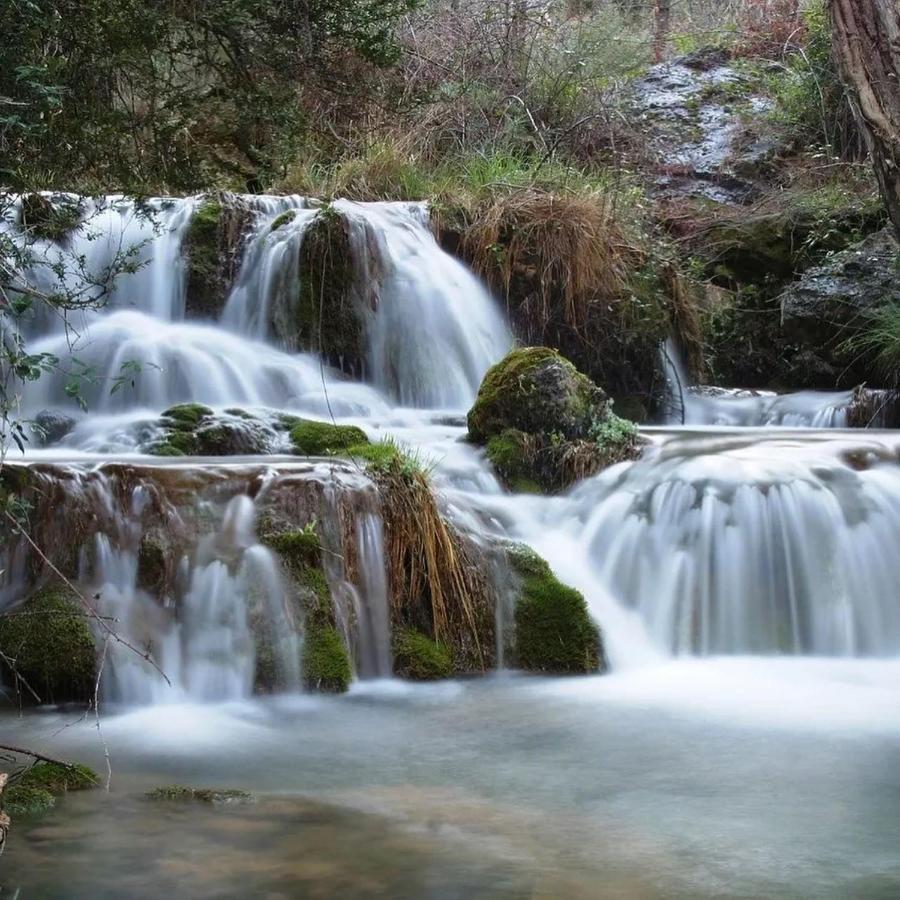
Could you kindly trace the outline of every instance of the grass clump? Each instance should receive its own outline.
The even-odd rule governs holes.
[[[900,385],[900,304],[893,302],[880,309],[875,310],[863,319],[859,333],[845,341],[842,348],[855,356],[863,356],[872,358],[877,368],[892,385]]]
[[[177,785],[169,785],[153,789],[145,794],[146,799],[157,801],[196,802],[213,805],[247,803],[255,801],[253,795],[246,791],[235,789],[198,789]]]
[[[510,552],[510,562],[520,581],[521,587],[515,610],[515,656],[519,667],[532,671],[553,674],[571,674],[595,672],[605,667],[600,633],[590,616],[582,593],[559,582],[546,562],[529,548],[517,547]]]
[[[437,680],[450,677],[453,673],[452,655],[450,649],[442,643],[434,640],[419,632],[409,629],[402,629],[393,637],[394,673],[401,677],[420,681]]]
[[[100,782],[95,772],[86,766],[75,764],[70,765],[41,761],[27,769],[12,782],[3,793],[3,803],[6,811],[13,815],[34,814],[42,813],[55,806],[55,798],[69,791],[93,788]]]
[[[368,437],[360,427],[348,425],[337,425],[327,422],[302,419],[294,419],[290,429],[290,437],[297,455],[318,456],[345,455],[349,448],[353,447],[357,448],[368,443]]]
[[[15,671],[10,673],[14,681],[16,672],[37,693],[42,702],[86,701],[92,696],[96,678],[96,649],[86,616],[76,597],[64,587],[56,585],[45,588],[32,595],[20,608],[0,616],[0,649],[6,657],[15,662]],[[28,690],[21,690],[21,697],[34,699]]]

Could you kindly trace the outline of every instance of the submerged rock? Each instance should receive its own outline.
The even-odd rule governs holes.
[[[7,670],[7,680],[26,703],[36,699],[24,685],[17,685],[15,673],[31,687],[44,703],[85,702],[92,697],[96,680],[96,649],[85,610],[70,589],[58,584],[44,588],[33,594],[19,607],[0,615],[0,649],[5,657],[15,661],[15,672]]]
[[[162,434],[148,450],[152,455],[165,456],[211,456],[256,455],[269,453],[276,439],[274,429],[251,414],[239,409],[218,413],[201,404],[185,403],[170,408],[163,413],[159,421]]]
[[[36,415],[32,424],[32,432],[39,446],[46,446],[56,444],[72,431],[76,423],[75,418],[53,410],[43,410]]]
[[[580,592],[560,582],[543,559],[527,547],[519,546],[509,552],[509,562],[519,582],[515,608],[515,632],[513,656],[516,666],[527,670],[552,674],[572,674],[597,672],[607,669],[600,631],[591,619],[585,600]]]
[[[560,490],[613,464],[638,457],[640,442],[635,425],[613,414],[605,392],[555,351],[544,347],[516,349],[486,373],[468,418],[469,439],[486,447],[486,452],[498,475],[510,489],[523,492]]]
[[[253,803],[256,798],[249,792],[237,789],[198,789],[177,785],[161,786],[148,792],[144,796],[149,800],[187,803],[195,802],[213,805],[231,805]]]

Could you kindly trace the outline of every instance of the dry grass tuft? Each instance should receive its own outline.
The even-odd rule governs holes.
[[[621,227],[621,215],[607,195],[599,193],[569,194],[532,189],[499,196],[476,210],[463,237],[463,253],[490,284],[507,296],[513,293],[515,282],[523,277],[537,282],[539,307],[530,313],[543,321],[550,321],[559,311],[555,308],[561,299],[563,316],[567,324],[579,332],[586,326],[593,305],[617,303],[625,294],[630,274],[644,262],[644,253]]]
[[[381,490],[388,563],[391,580],[392,619],[396,630],[401,623],[432,635],[434,639],[453,648],[455,666],[458,670],[485,669],[491,665],[493,650],[493,603],[487,578],[475,562],[474,551],[441,514],[427,474],[420,472],[409,473],[395,467],[376,474]]]

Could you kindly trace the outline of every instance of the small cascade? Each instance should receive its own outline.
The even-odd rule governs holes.
[[[362,204],[339,201],[333,205],[351,224],[350,238],[359,279],[370,295],[371,314],[367,330],[369,366],[375,385],[403,406],[462,410],[468,408],[488,367],[501,358],[513,343],[510,332],[484,285],[461,263],[440,249],[429,227],[427,208],[423,204],[389,203]]]
[[[844,440],[805,442],[771,436],[751,438],[692,436],[669,438],[643,460],[584,483],[562,503],[551,518],[524,527],[522,532],[553,559],[560,557],[551,544],[566,545],[567,570],[595,605],[599,621],[620,621],[623,615],[609,604],[637,613],[641,626],[639,635],[624,625],[607,631],[613,657],[623,664],[646,653],[645,641],[662,654],[785,654],[845,656],[882,656],[900,654],[900,622],[893,610],[893,587],[900,576],[900,561],[893,545],[900,530],[900,486],[895,447]]]
[[[663,419],[666,424],[701,425],[728,427],[758,427],[779,426],[801,428],[884,427],[894,423],[896,398],[893,392],[864,389],[831,392],[806,390],[779,394],[773,391],[701,386],[693,385],[676,348],[670,339],[660,351],[667,382],[667,393],[663,406]]]
[[[367,513],[360,517],[357,523],[357,554],[360,584],[354,594],[358,641],[357,658],[357,672],[360,678],[389,678],[393,671],[391,647],[390,605],[388,586],[388,576],[385,557],[383,523],[379,514]]]

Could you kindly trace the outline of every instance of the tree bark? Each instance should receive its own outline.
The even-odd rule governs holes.
[[[664,60],[666,53],[666,46],[669,38],[671,17],[671,0],[655,0],[654,11],[654,26],[653,53],[654,61],[658,63]]]
[[[900,238],[900,5],[897,0],[827,0],[832,25],[834,58],[849,95],[851,106],[868,148],[886,207],[895,230]]]

